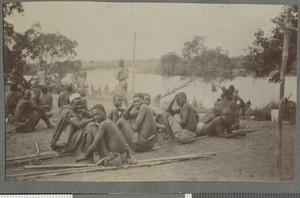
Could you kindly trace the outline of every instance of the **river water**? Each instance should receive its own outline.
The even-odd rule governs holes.
[[[268,83],[268,79],[263,80],[261,79],[255,79],[251,77],[238,77],[231,81],[226,81],[220,85],[227,87],[232,84],[239,90],[239,95],[246,101],[251,100],[252,107],[261,107],[272,101],[278,101],[279,95],[279,84]],[[174,87],[178,87],[186,82],[178,77],[165,78],[159,75],[153,74],[135,74],[134,92],[146,92],[153,96],[171,91]],[[204,83],[200,80],[196,80],[180,90],[186,92],[187,95],[190,102],[195,98],[199,102],[203,101],[203,105],[208,108],[212,107],[216,100],[221,95],[221,91],[219,88],[217,92],[211,92],[211,84]],[[92,83],[96,90],[101,85],[102,91],[107,83],[110,90],[116,89],[118,85],[118,81],[116,80],[114,71],[110,70],[95,70],[91,71],[87,71],[87,82],[91,88]],[[289,100],[296,101],[297,89],[296,90],[297,81],[296,77],[286,77],[285,96],[287,97],[292,94]],[[133,88],[133,75],[130,73],[128,81],[128,93],[132,92]],[[164,98],[164,100],[170,100],[174,95]]]

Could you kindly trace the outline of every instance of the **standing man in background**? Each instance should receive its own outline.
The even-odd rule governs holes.
[[[119,93],[123,98],[124,104],[128,107],[127,95],[127,91],[128,85],[127,80],[129,76],[129,72],[127,68],[124,67],[124,60],[122,59],[120,59],[118,65],[118,72],[116,78],[119,82]]]

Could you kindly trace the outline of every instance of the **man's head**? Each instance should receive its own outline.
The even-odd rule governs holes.
[[[39,98],[41,94],[41,93],[40,89],[35,89],[34,92],[34,97]]]
[[[118,63],[119,68],[120,67],[124,67],[124,60],[122,59],[120,59]]]
[[[69,84],[65,86],[66,91],[69,93],[73,92],[72,91],[72,86]]]
[[[135,106],[135,107],[137,110],[140,109],[141,106],[144,102],[144,95],[141,93],[138,93],[134,94],[133,98],[133,102]]]
[[[187,101],[187,96],[185,92],[180,92],[175,95],[176,101],[176,102],[179,106],[183,106]]]
[[[43,94],[47,94],[48,92],[49,91],[47,86],[43,86],[41,90]]]
[[[82,100],[81,96],[77,93],[74,94],[73,94],[69,97],[70,103],[70,104],[72,108],[75,112],[79,112],[82,108]]]
[[[92,107],[91,111],[93,116],[95,120],[95,122],[100,123],[105,120],[106,120],[106,112],[104,106],[100,104],[96,104],[96,105]]]
[[[80,88],[76,91],[79,93],[81,97],[85,97],[86,95],[86,90],[84,88]]]
[[[113,96],[113,102],[114,106],[118,108],[122,106],[122,103],[123,99],[121,95],[115,94]]]
[[[144,93],[144,98],[145,104],[150,105],[151,99],[151,98],[150,94],[146,93]]]
[[[233,92],[231,89],[226,89],[224,92],[224,98],[228,99],[229,100],[233,99],[232,98]]]
[[[227,108],[224,108],[221,112],[221,116],[222,120],[226,123],[230,123],[231,121],[231,110],[230,109],[226,107]]]
[[[232,90],[233,93],[235,90],[235,88],[232,84],[231,86],[230,84],[229,89]]]
[[[12,84],[10,87],[10,91],[12,92],[16,92],[20,89],[18,89],[18,85],[16,84]]]
[[[30,90],[25,90],[23,94],[23,95],[22,99],[26,100],[30,100],[31,98],[31,94]]]

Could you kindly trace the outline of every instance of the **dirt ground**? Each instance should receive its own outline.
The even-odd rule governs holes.
[[[145,153],[133,153],[134,157],[139,160],[182,155],[198,153],[216,153],[217,155],[211,157],[147,167],[134,168],[96,172],[46,177],[38,180],[49,181],[88,181],[93,182],[152,181],[275,181],[276,155],[275,156],[276,144],[276,133],[277,123],[268,121],[260,121],[246,120],[241,122],[242,127],[250,129],[255,129],[259,130],[248,134],[244,138],[225,139],[214,137],[205,137],[189,144],[183,145],[173,144],[175,143],[168,144],[166,140],[160,140],[156,147],[167,145],[166,147]],[[41,120],[34,132],[28,133],[10,133],[6,135],[6,158],[22,156],[32,155],[37,153],[35,142],[39,145],[40,152],[46,152],[51,150],[50,146],[53,130],[47,129],[45,124]],[[295,178],[295,125],[284,123],[283,128],[282,161],[282,180],[286,182],[293,182]],[[44,160],[41,164],[50,164],[75,163],[75,156],[67,156]],[[21,166],[6,166],[6,175],[16,174],[25,172]],[[57,105],[54,103],[55,109],[53,109],[54,115],[50,120],[54,125],[59,117]],[[107,98],[100,98],[101,103],[110,108],[111,105]],[[97,100],[88,99],[90,106],[96,104]],[[6,129],[8,131],[14,127],[8,123]],[[57,96],[55,96],[55,101],[57,100]]]

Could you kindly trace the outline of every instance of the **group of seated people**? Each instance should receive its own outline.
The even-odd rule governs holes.
[[[30,90],[21,90],[17,85],[13,84],[10,88],[11,93],[7,94],[6,99],[6,113],[7,121],[15,126],[15,130],[18,132],[30,132],[34,130],[40,119],[44,120],[48,128],[53,128],[53,126],[50,122],[49,119],[52,115],[51,111],[53,99],[52,95],[48,92],[48,88],[45,86],[40,89],[42,90],[35,90],[33,98]]]
[[[234,88],[224,89],[220,98],[215,104],[212,110],[200,119],[192,105],[187,102],[187,95],[183,92],[177,93],[169,105],[165,113],[162,114],[163,119],[163,123],[156,123],[156,112],[150,107],[151,97],[149,94],[137,93],[133,95],[133,103],[126,109],[122,109],[122,96],[115,94],[113,97],[113,109],[107,114],[105,107],[98,103],[88,110],[84,91],[79,90],[75,93],[68,92],[68,86],[67,91],[59,96],[61,113],[61,117],[56,125],[51,143],[51,148],[56,151],[64,153],[78,153],[77,161],[92,160],[96,152],[101,159],[95,163],[107,165],[114,163],[133,163],[132,157],[126,145],[136,152],[146,152],[152,150],[157,136],[158,129],[165,130],[171,140],[184,144],[194,141],[197,137],[207,135],[229,138],[247,135],[242,131],[233,132],[233,125],[237,116],[237,110],[244,105],[243,101],[234,90]],[[17,102],[14,114],[14,124],[20,132],[32,131],[41,118],[44,120],[48,127],[53,128],[46,113],[51,105],[46,105],[36,104],[31,98],[31,92],[27,90],[22,93],[22,98]],[[42,94],[46,94],[47,90],[42,90]],[[242,102],[237,106],[237,100]]]

